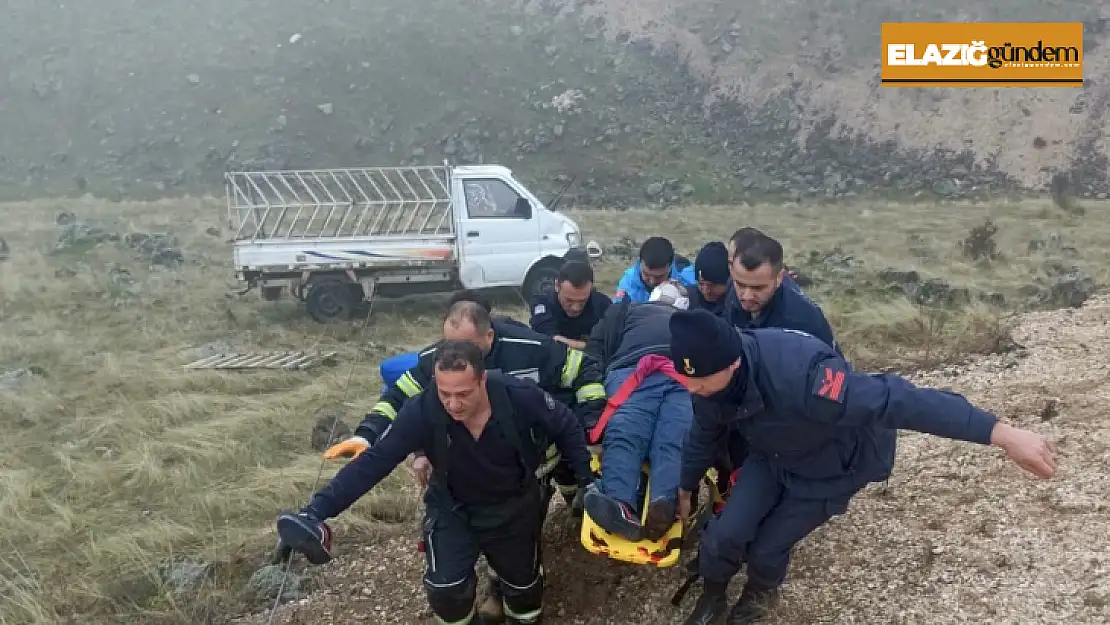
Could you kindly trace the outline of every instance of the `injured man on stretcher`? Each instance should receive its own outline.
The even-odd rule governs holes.
[[[648,302],[634,303],[627,300],[610,307],[601,321],[593,328],[585,350],[603,366],[609,403],[598,426],[588,433],[591,445],[601,441],[600,477],[584,495],[585,513],[603,530],[631,541],[660,540],[675,522],[683,440],[694,419],[691,396],[679,380],[670,361],[670,339],[669,322],[672,312],[688,307],[689,300],[682,285],[674,281],[661,284],[653,290]],[[641,468],[646,461],[650,469],[649,484],[641,484]],[[641,508],[646,487],[649,497],[646,516]]]

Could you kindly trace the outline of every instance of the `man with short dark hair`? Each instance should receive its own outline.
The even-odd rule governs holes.
[[[808,333],[823,341],[839,353],[840,349],[834,338],[832,329],[820,307],[804,294],[785,267],[783,249],[779,242],[753,227],[745,227],[736,231],[727,244],[730,280],[725,299],[723,318],[739,329],[782,328]],[[736,478],[736,471],[742,464],[747,453],[747,442],[739,432],[731,431],[720,443],[716,465],[718,476],[718,486],[724,492],[730,489],[729,483]],[[694,397],[695,412],[708,418],[714,413],[728,408],[707,401],[703,398]]]
[[[618,283],[616,292],[613,298],[614,303],[626,299],[638,303],[647,301],[653,289],[668,280],[678,280],[688,290],[696,285],[681,274],[683,269],[690,264],[688,260],[676,254],[672,244],[666,237],[649,237],[641,246],[639,252],[639,260],[625,271]]]
[[[580,261],[568,261],[561,267],[555,283],[555,292],[542,297],[533,303],[530,325],[534,331],[548,336],[575,349],[583,350],[592,328],[598,323],[612,303],[611,299],[594,288],[594,272],[589,263]]]
[[[825,342],[839,352],[831,327],[820,307],[804,294],[787,272],[783,261],[783,248],[779,242],[755,228],[748,227],[735,231],[729,243],[729,267],[731,282],[726,299],[725,319],[738,328],[776,327],[792,329],[808,333]]]
[[[530,380],[561,402],[571,407],[583,427],[592,427],[604,409],[606,398],[600,366],[583,353],[535,332],[522,324],[491,316],[489,310],[476,301],[459,299],[446,313],[443,324],[443,340],[464,340],[477,344],[484,355],[486,368],[500,371],[515,377]],[[404,405],[423,390],[433,379],[433,365],[441,340],[421,351],[417,365],[401,376],[381,397],[347,440],[334,445],[325,452],[325,458],[357,457],[374,444],[390,426]],[[573,502],[578,489],[565,459],[561,460],[553,444],[542,470],[544,485],[552,482],[568,504]],[[435,469],[423,452],[418,452],[410,468],[419,480],[423,481]],[[491,579],[492,605],[484,605],[483,611],[493,616],[499,585]]]
[[[566,407],[532,383],[486,369],[482,350],[470,340],[447,340],[439,344],[434,357],[434,376],[426,388],[408,401],[375,445],[346,466],[297,513],[283,513],[277,520],[279,562],[295,550],[317,565],[331,560],[331,528],[326,524],[385,478],[409,454],[425,448],[435,467],[424,494],[423,542],[427,566],[423,577],[428,600],[437,623],[459,625],[474,623],[477,579],[474,565],[483,554],[499,580],[504,614],[511,624],[540,624],[543,610],[544,581],[540,542],[545,499],[535,473],[544,460],[546,441],[553,441],[572,467],[579,484],[584,487],[593,480],[582,427]]]
[[[1057,470],[1053,444],[1034,432],[1008,426],[956,393],[917,387],[895,374],[856,374],[833,348],[808,334],[794,330],[769,328],[741,331],[706,311],[677,312],[670,317],[671,359],[690,392],[730,407],[707,417],[697,412],[683,456],[678,510],[685,521],[691,515],[692,492],[710,464],[719,440],[732,425],[738,427],[752,445],[723,511],[703,529],[695,567],[703,580],[703,593],[685,625],[711,625],[728,612],[727,625],[745,625],[760,621],[784,580],[795,545],[834,516],[847,512],[851,498],[868,484],[889,479],[894,464],[898,429],[906,429],[946,438],[999,447],[1021,467],[1041,477],[1049,477]],[[747,580],[738,602],[728,611],[727,585],[745,563]]]

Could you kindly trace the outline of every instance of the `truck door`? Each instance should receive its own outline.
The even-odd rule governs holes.
[[[505,181],[495,178],[467,178],[462,180],[465,208],[465,214],[460,216],[458,236],[462,253],[462,262],[471,267],[463,268],[464,275],[474,276],[479,273],[484,276],[484,285],[471,284],[467,287],[492,286],[517,286],[522,283],[526,270],[540,253],[539,220],[535,218],[532,205]]]

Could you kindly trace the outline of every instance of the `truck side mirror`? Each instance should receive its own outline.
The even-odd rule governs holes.
[[[532,218],[532,207],[529,201],[523,197],[518,197],[513,212],[514,216],[526,219]]]

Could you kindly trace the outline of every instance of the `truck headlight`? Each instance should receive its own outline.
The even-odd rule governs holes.
[[[579,246],[581,242],[581,237],[579,233],[575,232],[572,232],[565,235],[569,246],[573,248]]]

